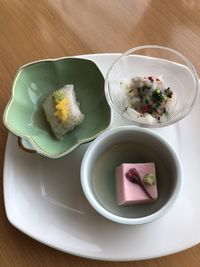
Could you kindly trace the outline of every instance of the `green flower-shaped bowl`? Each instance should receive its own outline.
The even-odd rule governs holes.
[[[75,149],[81,144],[92,140],[110,126],[111,118],[111,111],[107,103],[104,93],[104,79],[99,69],[92,61],[78,58],[62,58],[54,60],[44,60],[31,63],[24,66],[19,70],[15,78],[12,89],[12,95],[5,109],[3,119],[4,123],[8,130],[17,136],[28,140],[34,149],[39,153],[50,158],[58,158],[67,154]],[[65,135],[63,139],[59,141],[55,139],[47,122],[41,105],[48,95],[57,89],[61,88],[66,84],[74,84],[75,93],[80,104],[81,111],[84,115],[84,119],[81,125]]]

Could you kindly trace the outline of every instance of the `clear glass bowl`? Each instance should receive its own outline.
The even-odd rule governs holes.
[[[112,109],[124,119],[128,122],[132,122],[134,125],[151,128],[162,127],[170,125],[177,122],[184,117],[191,111],[197,97],[199,84],[198,76],[194,67],[188,59],[177,51],[170,48],[154,45],[146,45],[133,48],[127,51],[116,60],[110,68],[106,76],[105,83],[105,92],[107,100]],[[169,111],[167,116],[161,116],[160,120],[155,119],[153,120],[144,119],[143,115],[141,116],[135,115],[128,113],[126,105],[127,101],[127,97],[124,90],[122,88],[123,81],[128,81],[137,76],[141,76],[145,77],[154,76],[156,77],[161,76],[166,88],[170,87],[175,97],[168,111]]]

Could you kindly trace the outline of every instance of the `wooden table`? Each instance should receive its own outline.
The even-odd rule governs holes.
[[[1,103],[0,108],[1,116],[11,93],[11,86],[13,78],[18,68],[23,64],[40,59],[93,53],[116,52],[122,52],[132,47],[143,44],[159,44],[177,49],[191,60],[199,73],[200,67],[200,33],[200,2],[196,0],[123,0],[78,0],[47,0],[37,1],[15,0],[4,1],[0,0],[0,72],[1,86],[0,95]],[[200,244],[186,251],[169,256],[151,260],[134,262],[103,262],[85,259],[66,254],[55,250],[37,242],[15,229],[8,221],[5,214],[3,198],[3,175],[1,175],[0,200],[0,266],[75,266],[127,266],[143,267],[154,266],[193,267],[200,266]],[[3,170],[3,165],[5,145],[8,132],[1,122],[0,155],[1,170]]]

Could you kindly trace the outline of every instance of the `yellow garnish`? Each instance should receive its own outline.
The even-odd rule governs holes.
[[[58,101],[58,102],[55,107],[56,108],[56,112],[53,114],[56,116],[62,121],[64,122],[67,121],[69,113],[68,110],[69,112],[69,100],[66,98],[61,99],[63,100]]]

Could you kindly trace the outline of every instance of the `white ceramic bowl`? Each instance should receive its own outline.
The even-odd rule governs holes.
[[[124,126],[107,131],[101,135],[90,145],[83,158],[81,168],[81,184],[86,197],[94,209],[109,220],[119,223],[133,225],[147,223],[159,218],[166,213],[173,204],[180,190],[182,178],[182,170],[179,158],[173,148],[158,134],[148,129],[131,126]],[[156,167],[157,182],[158,190],[158,199],[153,203],[122,206],[117,205],[115,189],[115,168],[122,163],[138,163],[141,162],[154,162]]]

